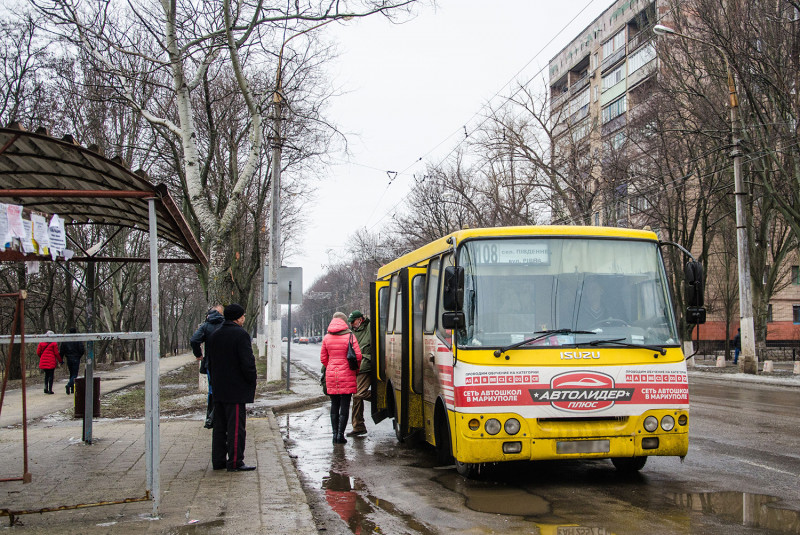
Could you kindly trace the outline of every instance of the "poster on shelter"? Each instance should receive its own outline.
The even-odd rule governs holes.
[[[22,217],[23,207],[19,205],[7,205],[6,211],[8,226],[8,230],[12,237],[20,238],[20,239],[24,238],[25,234]]]
[[[49,225],[49,236],[51,252],[51,255],[54,261],[57,255],[62,253],[66,247],[66,242],[65,231],[63,223],[63,219],[56,214],[54,214],[51,219]]]
[[[31,214],[31,220],[33,227],[33,238],[38,254],[45,255],[49,254],[49,249],[50,245],[49,234],[46,218],[44,216],[36,214]]]
[[[10,247],[11,237],[9,231],[8,221],[7,206],[5,203],[0,203],[0,251],[2,251],[9,247]]]
[[[35,253],[35,247],[32,238],[32,224],[30,220],[21,219],[23,230],[22,234],[20,238],[22,250],[25,253]]]

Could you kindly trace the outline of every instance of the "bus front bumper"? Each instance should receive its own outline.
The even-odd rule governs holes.
[[[685,456],[688,451],[688,433],[669,432],[630,436],[577,438],[526,438],[522,437],[486,438],[472,438],[460,436],[457,451],[458,461],[466,463],[480,463],[525,460],[580,459],[645,456]]]

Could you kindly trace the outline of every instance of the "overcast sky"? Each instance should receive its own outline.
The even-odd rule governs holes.
[[[332,101],[331,118],[348,137],[350,156],[334,155],[339,162],[321,182],[315,184],[317,201],[307,210],[309,222],[301,238],[303,253],[287,258],[286,265],[302,267],[304,290],[323,273],[325,265],[345,256],[347,237],[361,227],[377,231],[388,221],[393,210],[399,209],[414,180],[413,175],[424,172],[426,161],[439,163],[464,136],[464,126],[477,125],[482,108],[490,99],[495,104],[519,79],[541,85],[546,83],[548,61],[609,6],[612,0],[563,0],[557,3],[528,0],[438,0],[438,7],[422,9],[412,21],[396,26],[379,17],[350,21],[341,26],[329,25],[325,31],[336,40],[341,53],[331,71],[334,85],[348,93]],[[390,186],[387,170],[400,173]]]

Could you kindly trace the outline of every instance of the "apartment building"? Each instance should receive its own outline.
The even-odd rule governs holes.
[[[566,174],[578,176],[587,183],[586,188],[605,188],[586,220],[596,225],[642,227],[646,225],[656,226],[647,218],[648,200],[643,196],[637,196],[632,177],[611,185],[597,178],[603,175],[609,152],[623,145],[637,113],[637,106],[645,101],[648,89],[655,80],[658,64],[653,27],[668,10],[661,0],[616,0],[549,62],[550,107],[555,158],[568,152],[574,156],[571,162],[578,161],[578,167],[566,170]],[[772,297],[766,313],[767,343],[800,345],[800,258],[793,254],[786,267],[787,284]],[[729,325],[725,320],[721,303],[714,303],[714,295],[710,295],[708,323],[699,329],[701,339],[721,343],[729,332],[731,337],[738,325],[738,305]],[[558,222],[577,223],[576,218],[562,217]],[[561,213],[556,204],[555,215]],[[717,277],[712,271],[707,277]]]

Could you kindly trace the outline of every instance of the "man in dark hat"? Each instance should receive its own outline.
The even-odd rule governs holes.
[[[355,335],[362,354],[362,358],[357,376],[357,390],[353,398],[351,423],[352,429],[348,436],[359,436],[367,434],[364,416],[364,401],[370,397],[371,376],[373,368],[371,338],[371,334],[369,326],[369,320],[359,310],[355,310],[347,317],[352,331]]]
[[[224,323],[206,339],[206,354],[214,395],[214,404],[212,444],[212,466],[214,470],[226,468],[230,471],[246,471],[255,470],[256,466],[246,466],[243,461],[246,435],[245,404],[254,402],[257,375],[251,339],[248,332],[242,327],[245,319],[243,306],[237,304],[230,304],[223,309]]]

